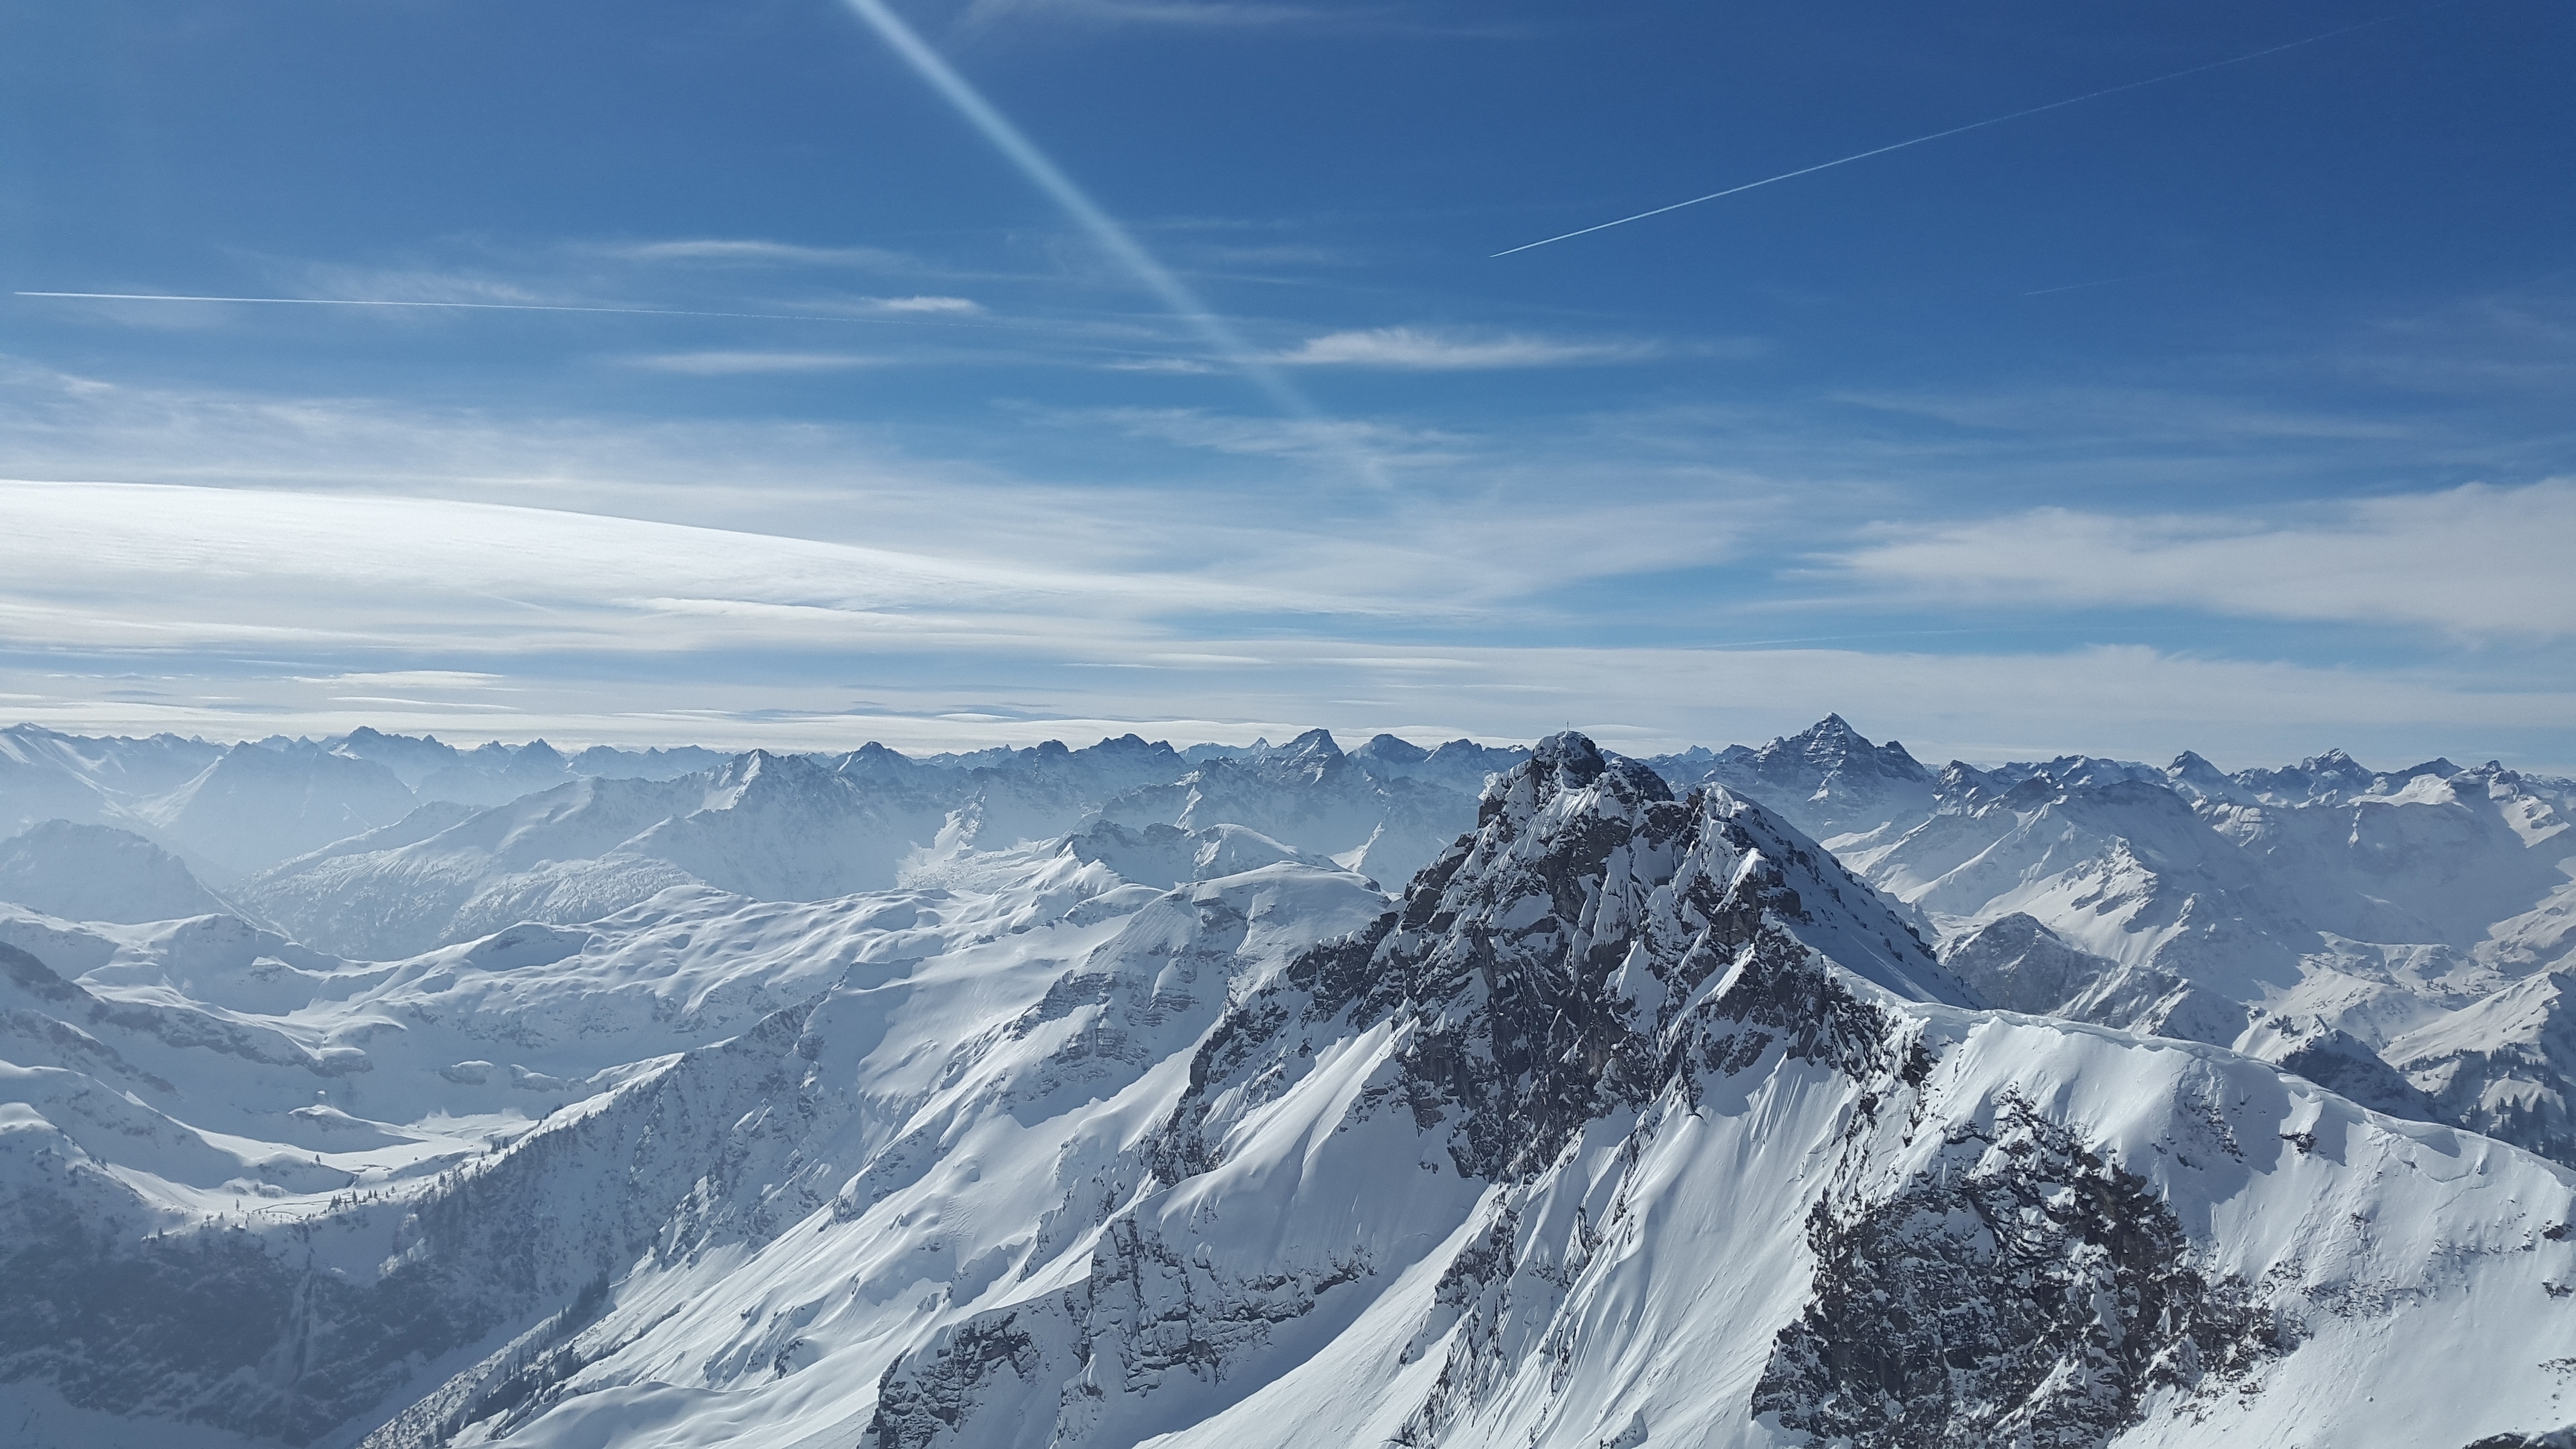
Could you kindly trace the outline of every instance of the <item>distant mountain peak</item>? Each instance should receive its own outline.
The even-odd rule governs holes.
[[[1298,757],[1341,758],[1345,755],[1327,728],[1316,728],[1303,732],[1276,749],[1276,754],[1293,758]]]
[[[1374,736],[1357,750],[1350,752],[1353,756],[1398,764],[1418,764],[1428,759],[1432,752],[1391,734],[1382,732]]]
[[[1757,757],[1797,756],[1822,769],[1859,767],[1896,778],[1929,782],[1932,773],[1894,740],[1876,746],[1837,714],[1831,714],[1799,734],[1778,738],[1756,753]]]

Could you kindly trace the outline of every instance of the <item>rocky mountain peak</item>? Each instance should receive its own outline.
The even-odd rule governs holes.
[[[1413,880],[1400,906],[1367,931],[1307,954],[1264,996],[1304,996],[1303,1020],[1343,1019],[1360,1028],[1392,1017],[1411,1044],[1404,1055],[1416,1114],[1456,1113],[1450,1148],[1462,1172],[1500,1178],[1532,1169],[1592,1117],[1653,1095],[1674,1072],[1675,1033],[1703,983],[1738,965],[1789,996],[1834,995],[1825,958],[1903,996],[1965,1003],[1967,994],[1877,894],[1776,815],[1719,787],[1703,787],[1679,802],[1655,772],[1570,731],[1540,741],[1529,758],[1488,785],[1477,828]],[[1289,1014],[1277,999],[1247,1002],[1232,1030],[1221,1026],[1193,1079],[1236,1054],[1263,1050],[1247,1038],[1266,1025],[1273,1051]],[[1167,1163],[1185,1173],[1208,1152],[1186,1112],[1174,1122]]]
[[[2219,770],[2212,762],[2192,751],[2185,750],[2163,772],[2171,788],[2197,804],[2239,802],[2247,798],[2246,793],[2236,780]]]
[[[2369,792],[2375,779],[2374,773],[2339,748],[2301,760],[2298,764],[2276,769],[2256,768],[2238,772],[2233,780],[2267,804],[2298,805],[2336,802],[2347,796]]]
[[[1538,741],[1529,760],[1496,778],[1488,787],[1484,798],[1488,813],[1504,800],[1524,799],[1534,808],[1569,792],[1586,790],[1606,775],[1615,777],[1609,791],[1619,798],[1671,800],[1671,789],[1661,777],[1639,762],[1606,756],[1589,738],[1569,730]]]
[[[1275,750],[1274,757],[1285,760],[1315,760],[1343,758],[1344,754],[1328,730],[1318,727],[1300,734]]]
[[[710,804],[736,805],[756,796],[781,796],[804,793],[847,783],[807,756],[774,754],[764,749],[753,749],[733,758],[710,774]]]
[[[1894,740],[1875,746],[1837,714],[1831,714],[1799,734],[1778,738],[1756,752],[1758,767],[1773,773],[1792,758],[1824,774],[1850,773],[1877,775],[1910,782],[1928,783],[1933,775]]]

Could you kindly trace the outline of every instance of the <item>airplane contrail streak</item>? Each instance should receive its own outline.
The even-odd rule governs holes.
[[[840,323],[882,323],[909,319],[803,314],[776,314],[697,310],[563,305],[335,298],[301,298],[19,290],[11,294],[20,297],[163,302],[492,310],[801,321]]]
[[[1910,147],[2105,97],[2241,64],[2357,31],[2398,18],[2394,13],[2245,54],[1961,125],[1842,157],[1489,254],[1491,258],[1499,258],[1589,234]]]
[[[2022,297],[2033,297],[2105,286],[2159,274],[2155,273],[2143,273],[2060,285],[2023,292]]]
[[[1218,353],[1282,409],[1302,419],[1317,419],[1318,411],[1112,217],[881,0],[845,0],[848,5],[902,59],[1016,167],[1178,317],[1198,332]]]

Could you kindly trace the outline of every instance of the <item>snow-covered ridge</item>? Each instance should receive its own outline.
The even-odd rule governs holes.
[[[2456,1445],[2563,1428],[2576,1210],[2569,1171],[2459,1124],[2566,1151],[2547,1112],[2565,1030],[2547,900],[2497,921],[2562,834],[2553,786],[2490,770],[2185,789],[2148,767],[2082,758],[1994,770],[1913,771],[1836,721],[1770,753],[1800,797],[1782,805],[1724,780],[1690,789],[1569,734],[1487,770],[1446,835],[1406,810],[1448,781],[1400,740],[1344,754],[1326,737],[1199,757],[1138,741],[952,761],[747,755],[662,779],[564,779],[501,807],[468,803],[315,851],[280,881],[364,865],[387,908],[562,865],[675,872],[642,895],[377,962],[331,955],[221,912],[130,924],[0,909],[0,1418],[44,1444],[1067,1445],[1852,1443]],[[2409,850],[2495,851],[2478,899],[2400,880]],[[934,838],[897,859],[880,825],[922,799]],[[1374,858],[1410,828],[1431,844],[1407,881]],[[1854,824],[1828,852],[1796,816]],[[1932,868],[1985,831],[1984,866]]]
[[[2381,1107],[2475,1128],[2571,1161],[2569,1113],[2576,1058],[2546,1007],[2576,962],[2576,833],[2568,829],[2576,782],[2436,759],[2396,771],[2374,771],[2336,750],[2281,768],[2224,772],[2190,751],[2165,768],[2082,756],[1982,769],[1954,761],[1935,775],[1928,800],[1904,795],[1909,777],[1888,752],[1832,720],[1761,750],[1677,757],[1661,766],[1676,773],[1749,772],[1757,754],[1787,775],[1747,789],[1798,821],[1881,818],[1881,824],[1828,841],[1861,874],[1914,908],[1947,957],[2000,1004],[2226,1045],[2300,1067]]]
[[[575,925],[689,883],[763,899],[815,899],[888,886],[955,853],[1060,837],[1094,819],[1195,830],[1232,823],[1393,881],[1408,875],[1469,821],[1486,774],[1519,756],[1457,740],[1428,752],[1385,736],[1349,757],[1321,730],[1277,747],[1182,752],[1129,734],[1077,750],[1059,744],[916,761],[876,744],[829,756],[589,749],[568,757],[543,742],[458,750],[437,740],[360,731],[322,741],[278,739],[222,747],[180,738],[83,739],[23,726],[0,732],[0,826],[97,825],[117,828],[171,852],[233,907],[321,947],[355,956],[395,958],[528,920]],[[103,917],[172,914],[175,886],[130,899],[75,902],[11,885],[0,860],[0,898]]]

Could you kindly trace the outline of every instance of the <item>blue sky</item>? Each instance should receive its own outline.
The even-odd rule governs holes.
[[[2576,18],[2560,4],[1797,6],[1270,3],[1266,0],[887,0],[1133,247],[1084,223],[844,0],[737,3],[23,3],[0,4],[0,275],[6,290],[488,304],[474,309],[0,297],[0,713],[73,728],[255,735],[375,724],[477,738],[941,747],[1123,730],[1229,740],[1299,727],[1519,739],[1572,722],[1625,749],[1762,738],[1833,710],[1935,758],[2093,752],[2271,762],[2339,745],[2386,766],[2432,754],[2576,766],[2576,101]],[[2314,42],[1949,137],[1511,256],[1506,247],[1914,137],[2317,37]]]

